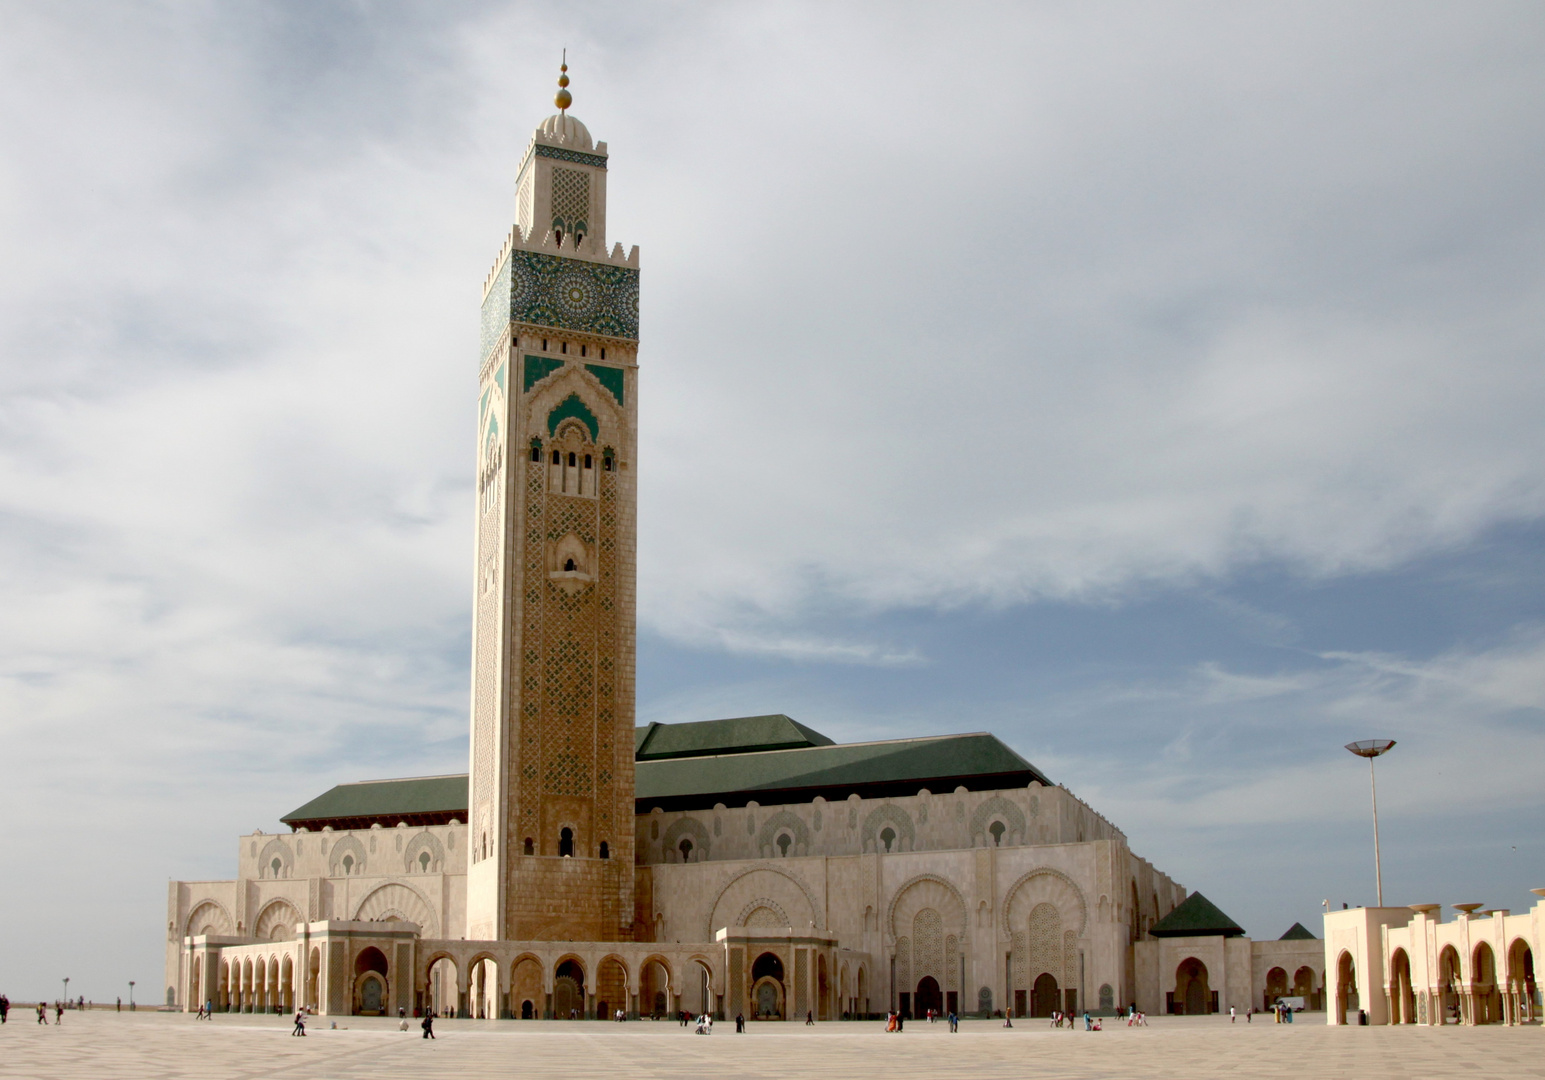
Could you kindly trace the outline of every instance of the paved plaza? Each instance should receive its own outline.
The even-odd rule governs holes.
[[[1229,1023],[1228,1017],[1160,1018],[1147,1029],[1118,1026],[1096,1033],[1049,1029],[1044,1021],[1024,1020],[1008,1031],[997,1022],[969,1021],[952,1037],[945,1024],[910,1023],[901,1035],[886,1035],[880,1023],[761,1024],[736,1037],[728,1024],[706,1038],[670,1023],[441,1021],[433,1043],[422,1040],[415,1020],[404,1034],[393,1020],[357,1018],[314,1021],[307,1039],[291,1038],[289,1021],[280,1017],[221,1016],[201,1023],[184,1014],[67,1013],[62,1026],[42,1028],[23,1010],[0,1030],[0,1077],[13,1078],[283,1078],[408,1077],[423,1080],[534,1076],[660,1078],[878,1077],[884,1080],[1035,1077],[1290,1078],[1545,1078],[1545,1032],[1538,1027],[1331,1028],[1304,1017],[1295,1025]]]

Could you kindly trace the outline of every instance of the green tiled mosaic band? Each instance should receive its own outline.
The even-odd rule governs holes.
[[[629,340],[638,338],[639,270],[516,249],[506,257],[482,308],[482,356],[486,357],[512,321]]]

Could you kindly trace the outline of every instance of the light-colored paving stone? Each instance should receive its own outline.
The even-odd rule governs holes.
[[[283,1017],[222,1016],[201,1024],[182,1014],[67,1013],[62,1027],[40,1027],[24,1012],[0,1029],[0,1078],[144,1078],[396,1078],[464,1080],[487,1077],[725,1078],[875,1077],[890,1080],[961,1078],[1230,1078],[1400,1078],[1404,1080],[1545,1078],[1545,1032],[1538,1028],[1330,1028],[1315,1022],[1230,1024],[1226,1017],[1156,1020],[1146,1030],[1119,1026],[1097,1033],[1049,1029],[1043,1022],[1022,1021],[1011,1031],[989,1022],[968,1022],[952,1037],[944,1024],[911,1023],[901,1035],[886,1035],[879,1024],[755,1025],[742,1037],[723,1024],[712,1037],[699,1037],[671,1023],[439,1021],[436,1042],[423,1041],[414,1021],[408,1034],[397,1031],[397,1022],[376,1019],[314,1020],[307,1039],[292,1038]]]

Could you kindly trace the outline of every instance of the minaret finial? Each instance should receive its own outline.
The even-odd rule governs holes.
[[[563,59],[561,65],[561,72],[558,82],[560,88],[554,99],[556,106],[562,111],[567,109],[572,104],[572,94],[566,89],[570,81],[567,75],[566,52],[566,47],[563,51]]]

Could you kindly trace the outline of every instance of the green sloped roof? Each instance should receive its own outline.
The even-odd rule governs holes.
[[[1306,928],[1300,922],[1295,922],[1281,937],[1279,940],[1286,941],[1309,940],[1319,940],[1316,936]]]
[[[639,761],[833,745],[833,740],[781,714],[767,715],[674,724],[653,723],[635,731],[636,757]]]
[[[453,815],[465,819],[468,802],[468,778],[466,773],[440,776],[360,782],[338,785],[281,818],[285,824],[296,825],[314,822],[341,822],[364,819],[395,819],[389,823],[412,817]]]
[[[671,810],[708,808],[719,802],[740,807],[753,799],[764,804],[807,801],[819,795],[834,801],[855,793],[867,798],[913,795],[922,787],[942,793],[963,785],[971,791],[1024,786],[1035,780],[1050,785],[1045,775],[991,734],[979,733],[840,745],[783,716],[722,720],[716,734],[710,725],[654,725],[636,730],[637,746],[665,735],[660,752],[677,756],[643,757],[635,764],[635,805],[641,813],[656,806]],[[413,824],[468,818],[468,775],[467,774],[340,784],[281,818],[292,827],[362,827],[378,821],[389,827],[404,819]],[[804,744],[791,749],[759,750],[746,748],[745,739],[770,734],[792,738],[794,731]],[[716,753],[693,749],[712,744],[715,738],[731,749]],[[669,730],[677,726],[700,729],[679,740]]]
[[[1149,934],[1156,937],[1209,936],[1217,935],[1228,937],[1242,936],[1245,932],[1240,926],[1208,900],[1200,892],[1195,892],[1166,916],[1150,928]]]
[[[739,806],[754,798],[760,802],[803,801],[819,794],[833,800],[855,792],[867,796],[914,794],[922,787],[945,792],[961,784],[976,791],[993,787],[1027,786],[1032,780],[1050,783],[1037,769],[990,733],[970,734],[698,757],[639,761],[636,767],[636,800],[640,811],[658,805],[665,809],[702,808],[718,802]]]

